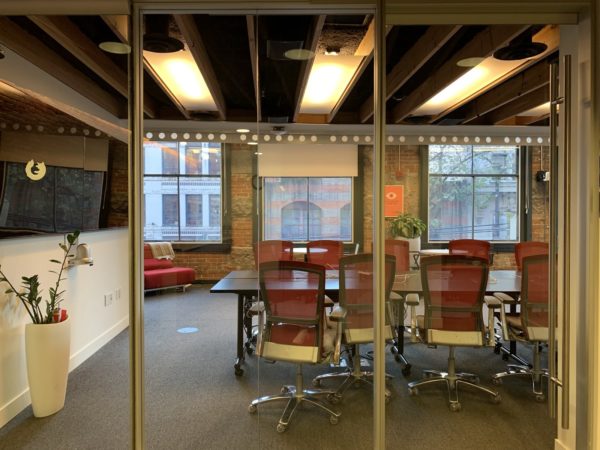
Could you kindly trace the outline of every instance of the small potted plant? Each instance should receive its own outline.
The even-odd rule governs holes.
[[[79,237],[79,230],[66,235],[66,243],[58,243],[64,253],[62,260],[51,259],[50,263],[57,264],[57,269],[49,272],[56,274],[55,286],[48,288],[48,298],[42,306],[42,292],[37,274],[22,277],[20,289],[10,282],[0,267],[0,283],[5,282],[9,287],[3,291],[7,294],[13,294],[21,301],[32,321],[25,328],[25,341],[27,369],[33,412],[36,417],[44,417],[55,413],[64,407],[70,354],[70,322],[65,310],[61,310],[60,305],[64,291],[60,291],[60,283],[64,280],[63,275],[71,250]]]
[[[390,231],[393,237],[397,239],[403,239],[409,241],[409,248],[411,252],[419,253],[421,247],[420,242],[420,238],[426,227],[425,222],[418,218],[408,213],[402,213],[391,220]]]

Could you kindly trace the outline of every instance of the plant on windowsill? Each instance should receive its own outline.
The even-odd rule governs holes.
[[[403,213],[390,220],[390,231],[393,237],[397,239],[403,239],[409,242],[410,251],[418,253],[420,250],[420,238],[422,234],[426,229],[426,225],[424,221],[408,213]]]
[[[21,301],[32,321],[25,326],[25,343],[28,378],[33,412],[36,417],[44,417],[55,413],[63,408],[65,400],[70,353],[70,322],[65,310],[60,310],[60,304],[65,291],[60,289],[61,282],[65,280],[63,273],[67,265],[67,259],[72,256],[71,251],[79,236],[79,230],[65,236],[65,243],[58,243],[64,254],[62,260],[50,259],[51,263],[59,265],[58,270],[51,270],[57,277],[54,286],[49,288],[48,295],[45,305],[41,305],[43,299],[37,274],[30,276],[22,276],[21,290],[17,289],[8,279],[0,266],[0,283],[5,282],[8,286],[4,293],[14,295]]]

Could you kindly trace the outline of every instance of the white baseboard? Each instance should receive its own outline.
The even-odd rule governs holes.
[[[74,354],[70,358],[69,372],[73,370],[90,357],[121,332],[129,326],[129,317],[127,316],[120,320],[114,325]],[[31,404],[29,389],[25,389],[22,393],[13,398],[4,405],[0,406],[0,428],[4,426],[24,409]]]
[[[17,415],[31,403],[31,399],[30,397],[29,390],[27,387],[23,392],[0,407],[0,429],[5,425]]]
[[[114,325],[103,333],[87,344],[82,348],[70,356],[69,372],[76,368],[110,341],[112,339],[117,336],[120,332],[127,328],[129,324],[129,317],[125,316]]]

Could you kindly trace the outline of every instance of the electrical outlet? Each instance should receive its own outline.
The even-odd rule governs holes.
[[[113,294],[111,293],[108,293],[104,294],[104,306],[107,307],[111,305],[113,301]]]
[[[121,298],[121,288],[117,288],[116,290],[115,288],[115,293],[114,297],[115,301],[119,301]]]

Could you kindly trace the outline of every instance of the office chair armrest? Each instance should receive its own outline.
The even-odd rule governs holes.
[[[512,297],[502,292],[495,292],[494,294],[494,298],[495,297],[501,301],[503,303],[514,303],[516,300]]]

